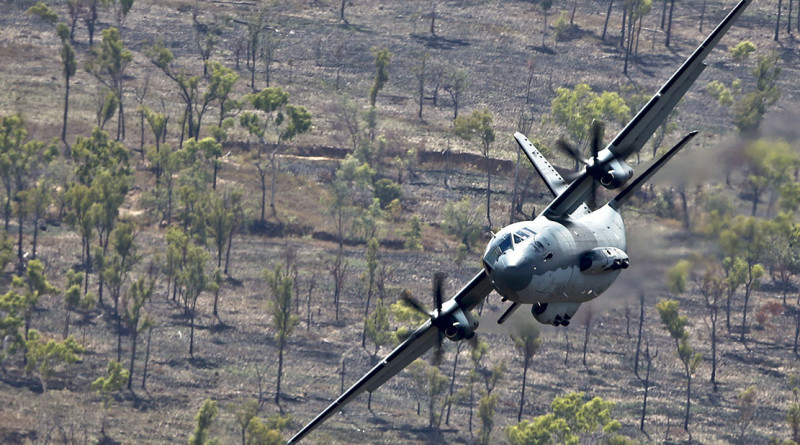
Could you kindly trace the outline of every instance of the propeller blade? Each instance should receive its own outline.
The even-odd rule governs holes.
[[[592,156],[594,160],[596,160],[599,152],[603,147],[602,146],[604,135],[604,123],[599,120],[595,120],[592,122],[591,133],[591,140]]]
[[[444,281],[446,278],[446,274],[442,272],[434,272],[433,285],[434,306],[436,311],[440,311],[442,307],[443,303],[443,289]]]
[[[580,153],[576,148],[572,146],[562,139],[559,139],[555,145],[563,152],[578,163],[581,163],[588,166],[588,160],[580,154]]]
[[[434,349],[434,351],[431,357],[431,365],[439,367],[443,361],[444,354],[443,341],[443,336],[440,330],[438,338],[438,341]]]
[[[410,293],[403,292],[401,296],[401,300],[407,305],[417,311],[426,315],[426,316],[430,316],[429,312],[425,309],[423,305],[413,297]]]

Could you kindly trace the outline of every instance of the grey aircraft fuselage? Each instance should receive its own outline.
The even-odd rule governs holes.
[[[523,221],[509,225],[498,232],[487,245],[483,258],[483,265],[495,288],[501,296],[516,303],[526,304],[549,303],[583,303],[598,296],[611,286],[623,267],[614,267],[612,259],[609,263],[611,267],[594,270],[590,267],[581,267],[581,260],[587,257],[587,253],[599,248],[621,252],[626,250],[625,226],[621,214],[606,204],[595,211],[586,213],[578,217],[552,221],[543,214],[531,221]]]

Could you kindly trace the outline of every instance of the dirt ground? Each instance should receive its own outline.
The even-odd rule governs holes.
[[[302,321],[288,342],[281,408],[293,417],[286,439],[339,394],[343,367],[345,386],[358,379],[373,363],[373,347],[360,348],[365,294],[361,276],[366,268],[364,245],[344,246],[352,268],[343,296],[340,321],[334,321],[329,265],[339,246],[312,236],[314,232],[334,233],[334,225],[321,207],[337,159],[299,154],[282,158],[277,207],[281,219],[302,222],[308,232],[281,238],[243,232],[234,239],[230,275],[220,293],[222,326],[211,317],[211,293],[201,295],[195,357],[188,356],[188,322],[160,279],[147,311],[155,317],[147,389],[140,389],[145,337],[140,337],[133,391],[122,392],[107,411],[90,386],[116,354],[115,326],[107,306],[78,316],[71,331],[87,350],[79,363],[58,369],[43,394],[37,379],[21,373],[21,356],[4,363],[0,376],[0,443],[177,443],[187,441],[203,399],[215,399],[221,408],[209,434],[224,443],[237,443],[240,433],[231,407],[264,392],[263,417],[279,412],[273,403],[277,350],[267,309],[263,270],[279,264],[288,247],[298,255],[298,313]],[[387,47],[393,52],[389,82],[378,97],[379,129],[394,150],[478,152],[478,147],[450,136],[453,102],[441,91],[437,108],[427,98],[422,119],[418,119],[415,72],[424,53],[432,65],[461,66],[468,74],[469,84],[459,113],[486,107],[493,113],[497,137],[492,156],[505,160],[517,158],[512,134],[523,111],[533,117],[532,135],[550,147],[563,132],[547,117],[556,88],[586,82],[596,90],[620,91],[629,84],[650,95],[711,29],[697,30],[700,1],[677,2],[672,47],[664,48],[657,1],[643,24],[638,61],[622,76],[622,50],[614,42],[621,22],[617,4],[606,42],[600,40],[607,2],[578,2],[574,27],[564,41],[542,40],[543,15],[537,3],[522,1],[437,1],[436,37],[428,33],[430,1],[348,2],[346,25],[338,19],[338,0],[292,0],[268,8],[270,29],[279,39],[271,81],[291,93],[291,102],[308,107],[314,119],[314,130],[296,139],[297,146],[350,147],[339,109],[343,100],[365,108],[374,73],[372,47]],[[582,317],[567,328],[544,328],[542,346],[528,374],[524,419],[546,413],[553,398],[577,390],[618,403],[612,415],[622,423],[622,433],[644,443],[765,443],[772,437],[789,438],[785,412],[794,400],[788,377],[800,372],[792,348],[794,322],[788,314],[775,317],[764,327],[752,323],[746,345],[737,341],[738,329],[728,332],[721,313],[717,391],[709,384],[710,360],[704,359],[694,375],[690,436],[682,428],[685,382],[673,342],[663,328],[654,307],[662,299],[677,298],[688,318],[692,345],[710,357],[709,332],[703,300],[695,289],[675,298],[665,289],[665,270],[693,250],[714,249],[702,237],[685,233],[677,220],[658,219],[646,204],[627,210],[632,266],[607,294],[579,310]],[[482,242],[458,265],[456,242],[440,228],[443,205],[469,195],[474,203],[482,202],[485,177],[476,165],[427,163],[402,185],[406,216],[386,224],[385,237],[396,244],[381,249],[379,260],[393,270],[384,295],[388,306],[407,288],[427,303],[433,270],[447,271],[449,293],[463,285],[476,273]],[[181,106],[172,83],[145,58],[144,50],[159,39],[175,53],[177,66],[196,73],[201,68],[190,13],[197,4],[199,21],[221,23],[220,42],[211,58],[234,67],[233,45],[257,7],[249,1],[139,0],[122,26],[122,37],[135,56],[125,81],[129,148],[140,147],[136,97],[148,82],[144,103],[173,117],[168,140],[176,145]],[[784,34],[774,43],[774,4],[756,2],[708,59],[709,67],[678,108],[677,128],[665,144],[696,128],[703,131],[696,150],[720,151],[735,143],[730,112],[710,100],[704,85],[716,78],[726,83],[748,74],[750,63],[734,64],[724,51],[745,38],[757,43],[759,55],[773,49],[781,54],[781,100],[769,111],[762,132],[796,140],[798,41]],[[32,1],[5,2],[0,24],[0,114],[23,112],[32,136],[46,141],[60,133],[63,85],[59,69],[58,42],[51,28],[24,13]],[[364,396],[309,436],[308,443],[429,443],[434,439],[410,376],[402,372],[373,395],[370,412]],[[523,362],[508,334],[517,326],[532,323],[529,312],[520,310],[502,330],[495,323],[505,305],[493,294],[481,319],[480,336],[491,344],[490,362],[507,361],[508,371],[496,390],[500,396],[491,443],[504,443],[503,428],[516,422]],[[66,270],[79,262],[80,237],[65,225],[50,225],[40,239],[40,254],[55,285],[63,286]],[[645,338],[658,354],[654,364],[645,432],[638,431],[643,389],[633,372],[639,293],[645,293]],[[90,133],[95,121],[98,83],[80,68],[73,82],[68,140]],[[243,190],[254,212],[258,198],[256,173],[238,144],[221,169],[221,187]],[[41,299],[32,326],[58,339],[65,319],[61,295]],[[479,425],[476,418],[470,430],[468,403],[455,404],[443,436],[443,443],[473,443]],[[140,273],[165,250],[164,231],[155,220],[136,236],[143,258]],[[397,248],[407,216],[418,214],[424,223],[423,252]],[[495,221],[507,222],[513,174],[493,177]],[[137,199],[152,177],[141,162],[137,164],[137,185],[123,208],[132,215],[146,212]],[[751,419],[741,413],[736,396],[755,384],[757,407]],[[549,198],[537,180],[532,181],[525,212],[543,208]],[[707,23],[716,24],[733,2],[707,1]],[[85,26],[78,24],[75,47],[82,65],[90,55]],[[781,297],[772,285],[756,292],[752,309]],[[466,385],[469,359],[464,349],[459,356],[455,388]],[[551,27],[562,10],[571,12],[572,2],[554,4],[547,21]],[[530,104],[525,102],[529,58],[535,63]],[[236,97],[250,91],[243,59]],[[443,372],[450,374],[456,348],[447,344]],[[733,325],[740,323],[741,295],[733,302]],[[115,24],[112,15],[103,11],[99,29]],[[236,128],[230,141],[247,141],[246,133]],[[703,187],[721,183],[722,178],[705,175]],[[582,358],[584,334],[589,331],[586,367]],[[263,64],[257,73],[257,88],[265,87]],[[129,337],[123,339],[123,364],[129,353]],[[336,92],[336,72],[341,63],[341,90]],[[63,18],[67,8],[59,1],[55,8]]]

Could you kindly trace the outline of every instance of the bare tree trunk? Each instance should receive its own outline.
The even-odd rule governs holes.
[[[701,9],[700,21],[699,28],[699,32],[703,32],[704,19],[706,8],[707,0],[703,0],[702,2]]]
[[[601,40],[605,41],[605,38],[610,17],[612,10],[614,0],[610,0],[604,24],[602,33]]]
[[[142,383],[141,385],[142,389],[146,389],[146,383],[150,353],[151,337],[152,332],[153,328],[151,325],[148,330],[148,335],[147,339],[145,359],[143,371]]]
[[[639,323],[637,341],[635,354],[634,365],[634,373],[638,378],[639,374],[638,369],[639,363],[639,359],[641,348],[644,318],[644,305],[645,295],[642,293],[639,298],[640,302],[640,306]]]
[[[774,39],[776,41],[780,40],[779,39],[779,35],[780,23],[782,8],[782,0],[778,0],[777,7],[777,15],[775,28]]]
[[[671,34],[671,29],[672,25],[674,8],[675,0],[670,0],[669,16],[668,19],[665,46],[668,47],[670,46]]]

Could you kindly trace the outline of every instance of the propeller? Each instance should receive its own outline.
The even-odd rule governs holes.
[[[433,289],[432,289],[434,305],[434,312],[428,312],[421,303],[409,293],[404,292],[401,296],[401,300],[410,307],[419,312],[428,316],[434,325],[441,311],[443,303],[443,290],[444,282],[446,278],[446,274],[442,272],[435,272],[433,278]],[[442,344],[443,342],[443,332],[438,328],[438,341],[434,350],[434,354],[431,361],[433,365],[438,366],[441,364],[444,353]]]
[[[604,123],[599,120],[594,120],[591,126],[590,147],[592,155],[591,160],[583,156],[578,149],[562,139],[557,140],[557,147],[576,162],[576,164],[583,164],[589,170],[599,165],[598,159],[598,155],[602,147],[604,135]],[[589,201],[592,208],[596,208],[596,199],[597,181],[594,181],[592,187]],[[562,175],[569,180],[573,180],[577,177],[578,173],[576,172],[572,174]]]

